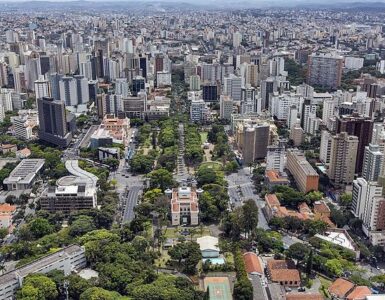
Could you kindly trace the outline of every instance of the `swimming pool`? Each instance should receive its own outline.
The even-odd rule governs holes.
[[[202,259],[203,263],[204,263],[208,260],[214,265],[221,265],[225,263],[225,262],[224,258],[219,257],[217,258],[208,258]]]

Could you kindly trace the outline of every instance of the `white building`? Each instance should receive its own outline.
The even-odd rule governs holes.
[[[42,98],[45,97],[51,97],[49,82],[48,80],[44,79],[43,75],[42,77],[41,75],[38,80],[35,81],[35,91],[36,99]]]
[[[242,41],[242,35],[241,33],[237,31],[238,32],[233,33],[233,47],[236,48],[240,46]]]
[[[291,120],[290,122],[291,124],[295,123],[296,117],[294,118],[294,116],[295,112],[290,110],[291,107],[299,108],[300,104],[303,100],[301,96],[297,94],[287,93],[282,94],[274,93],[272,97],[271,98],[271,114],[277,118],[279,120],[287,120],[289,116],[289,112],[290,113],[294,114],[290,116]]]
[[[14,270],[0,276],[0,300],[8,300],[14,298],[17,290],[22,287],[23,279],[30,274],[39,273],[45,274],[54,270],[59,270],[63,271],[65,276],[69,275],[73,272],[81,269],[85,267],[87,262],[86,260],[84,247],[76,245],[71,245],[61,250],[43,257]]]
[[[242,78],[234,75],[235,74],[230,74],[229,76],[224,78],[224,94],[229,96],[235,101],[241,101],[242,97]]]
[[[191,101],[190,112],[190,120],[193,122],[202,122],[206,120],[207,114],[206,103],[201,99],[199,100],[193,100]]]
[[[326,165],[328,165],[330,162],[331,152],[332,136],[330,132],[326,130],[323,130],[321,133],[320,153],[320,155],[319,157],[321,162],[322,162]]]
[[[382,74],[384,74],[385,72],[385,60],[382,60],[378,62],[377,65],[377,71],[378,71]]]
[[[223,119],[229,120],[231,119],[231,115],[233,112],[233,102],[231,98],[230,97],[225,95],[221,95],[220,98],[220,118]]]
[[[362,172],[362,176],[365,180],[370,181],[377,181],[382,169],[383,160],[384,154],[380,150],[379,145],[370,144],[369,145],[365,147],[363,166]]]
[[[279,142],[279,144],[277,145],[268,146],[267,148],[266,165],[266,170],[273,170],[277,171],[281,173],[283,172],[286,165],[286,150],[283,142]]]
[[[349,70],[358,70],[362,68],[364,63],[364,58],[362,58],[347,56],[349,57],[345,57],[344,67]]]

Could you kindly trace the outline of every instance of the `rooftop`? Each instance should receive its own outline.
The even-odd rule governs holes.
[[[314,235],[319,238],[329,242],[348,249],[354,251],[355,251],[355,247],[347,233],[340,231],[327,231],[324,235],[318,234]]]
[[[244,260],[247,273],[256,273],[263,274],[264,272],[261,260],[260,259],[255,253],[251,252],[247,252],[243,254],[243,260]]]
[[[339,278],[333,282],[328,289],[330,293],[340,298],[344,298],[354,287],[354,285],[353,283],[342,278]]]
[[[46,160],[42,159],[23,159],[18,165],[10,174],[8,178],[4,179],[4,184],[10,184],[14,183],[29,184],[40,170],[41,170]]]
[[[356,286],[352,292],[347,296],[347,300],[361,300],[366,298],[366,296],[368,296],[372,294],[371,290],[366,286]]]

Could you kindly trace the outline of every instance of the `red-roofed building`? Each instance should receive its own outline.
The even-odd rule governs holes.
[[[299,271],[295,267],[294,261],[289,260],[276,260],[272,259],[267,262],[267,272],[269,279],[273,282],[279,283],[281,285],[291,287],[296,287],[300,286],[301,282],[300,275]]]
[[[255,253],[251,252],[247,252],[243,254],[243,259],[245,263],[246,271],[248,273],[257,273],[261,275],[265,274],[264,273],[263,265],[262,264],[261,260]]]
[[[351,282],[342,278],[339,278],[333,282],[328,289],[329,292],[333,299],[346,299],[346,296],[353,291],[355,285]]]
[[[370,289],[366,286],[356,286],[351,293],[347,296],[347,300],[365,300],[367,296],[371,295],[372,293]]]

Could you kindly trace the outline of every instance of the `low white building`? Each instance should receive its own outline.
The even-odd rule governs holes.
[[[218,246],[219,241],[217,237],[209,236],[202,236],[204,237],[197,238],[197,243],[199,244],[201,253],[203,258],[215,258],[219,257],[219,254],[220,250]]]

